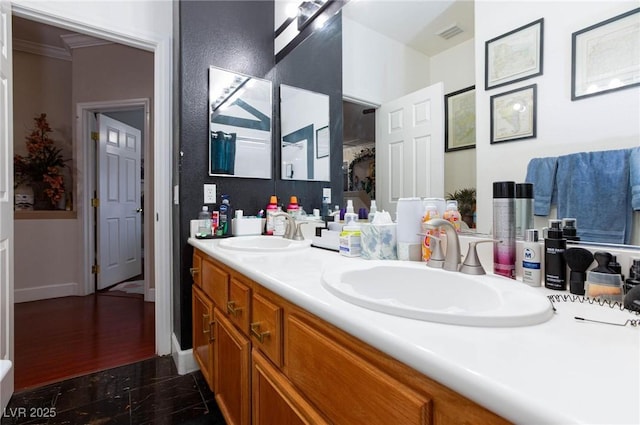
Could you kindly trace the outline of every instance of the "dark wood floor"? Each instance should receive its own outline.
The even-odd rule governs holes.
[[[146,302],[139,296],[113,292],[81,297],[68,297],[15,304],[15,387],[16,391],[135,362],[153,357],[155,353],[155,325],[154,304]]]

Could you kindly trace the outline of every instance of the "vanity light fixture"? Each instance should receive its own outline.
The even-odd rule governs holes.
[[[299,31],[301,31],[319,14],[333,1],[331,0],[311,0],[307,1],[303,1],[298,7],[298,22],[297,26]]]
[[[222,90],[223,92],[212,104],[212,112],[222,108],[226,103],[226,107],[230,106],[242,93],[244,89],[242,88],[252,79],[249,77],[244,77],[236,76],[232,83],[227,87]],[[214,93],[211,98],[216,97]]]

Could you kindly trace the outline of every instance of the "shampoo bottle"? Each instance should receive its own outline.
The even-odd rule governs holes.
[[[511,181],[493,182],[493,226],[494,252],[494,273],[500,275],[510,278],[515,279],[515,262],[516,254],[515,231],[515,182]]]
[[[269,203],[266,208],[266,219],[265,234],[269,235],[273,235],[275,226],[273,215],[277,211],[278,207],[277,202],[277,198],[275,195],[271,195]]]
[[[522,264],[523,272],[523,282],[531,286],[541,286],[541,266],[542,250],[539,242],[538,229],[527,229],[524,234],[523,253],[523,260]]]
[[[549,221],[549,226],[544,245],[545,247],[545,287],[550,289],[559,290],[566,290],[566,262],[564,253],[566,249],[566,241],[563,237],[561,226],[561,220],[553,219]]]

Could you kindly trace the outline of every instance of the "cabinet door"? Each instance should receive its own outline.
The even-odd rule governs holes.
[[[198,286],[202,288],[201,277],[202,257],[202,253],[196,249],[194,250],[192,266],[190,270],[191,275],[193,279],[193,283]]]
[[[288,332],[285,356],[287,360],[287,375],[291,382],[319,409],[335,424],[356,424],[377,425],[400,424],[427,425],[432,423],[432,404],[430,398],[416,392],[324,335],[318,330],[294,316],[288,316],[287,321]]]
[[[228,272],[219,267],[211,261],[205,258],[202,262],[202,286],[203,290],[213,301],[216,306],[223,308],[227,305],[228,297],[228,289],[229,276]]]
[[[247,337],[240,333],[216,306],[214,310],[215,325],[214,326],[216,338],[214,345],[215,373],[215,390],[217,403],[225,418],[227,425],[250,425],[250,400],[250,343]]]
[[[192,285],[192,294],[193,348],[193,354],[207,383],[212,390],[214,389],[213,375],[214,371],[213,365],[214,355],[212,342],[213,342],[212,328],[213,320],[213,303],[196,285]]]
[[[251,337],[254,347],[258,347],[276,366],[281,367],[282,363],[282,308],[261,295],[254,293],[252,298],[250,331]]]
[[[298,393],[289,381],[258,351],[254,349],[252,354],[253,416],[253,425],[271,425],[275,424],[282,425],[302,425],[306,424],[313,425],[321,425],[329,423],[302,397]]]
[[[232,277],[229,284],[229,299],[226,306],[226,311],[230,320],[245,334],[249,334],[249,319],[250,309],[249,311],[251,293],[250,288],[239,280]]]

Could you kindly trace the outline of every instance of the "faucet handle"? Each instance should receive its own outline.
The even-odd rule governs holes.
[[[442,250],[441,242],[441,238],[434,235],[429,234],[425,234],[425,236],[433,240],[434,244],[431,250],[431,255],[427,263],[428,267],[439,268],[443,268],[445,260],[445,257]]]
[[[480,243],[495,242],[495,239],[487,239],[483,240],[470,242],[469,243],[468,251],[464,261],[459,270],[462,273],[473,275],[482,275],[486,274],[486,273],[479,259],[477,252],[476,245]]]
[[[296,229],[294,234],[292,238],[293,240],[300,241],[304,240],[304,235],[302,234],[301,227],[302,224],[309,223],[308,221],[294,221],[294,225]]]

